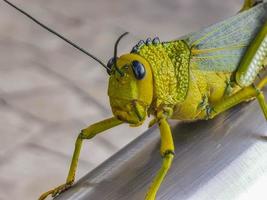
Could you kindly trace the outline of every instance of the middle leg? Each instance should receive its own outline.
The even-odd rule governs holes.
[[[264,79],[260,81],[260,83],[256,86],[252,85],[248,87],[243,88],[243,89],[231,96],[226,98],[219,102],[210,106],[211,107],[209,115],[208,114],[209,118],[212,118],[221,113],[238,104],[242,102],[247,101],[253,98],[256,98],[258,101],[265,117],[267,120],[267,105],[264,98],[263,92],[261,91],[263,87],[267,84],[267,77],[264,78]],[[206,113],[202,113],[203,115]]]

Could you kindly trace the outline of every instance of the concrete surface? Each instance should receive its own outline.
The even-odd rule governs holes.
[[[88,125],[111,115],[106,93],[107,89],[108,76],[99,65],[70,46],[33,23],[0,0],[0,139],[0,199],[25,200],[37,199],[39,194],[64,182],[67,174],[74,145],[75,139],[80,130]],[[128,52],[138,40],[148,37],[158,36],[163,40],[169,40],[213,23],[230,16],[237,12],[241,5],[242,0],[201,0],[145,0],[99,0],[95,1],[77,0],[59,0],[55,1],[47,0],[13,0],[14,3],[21,7],[46,24],[74,41],[106,62],[112,56],[114,42],[121,33],[127,30],[132,33],[120,43],[119,52]],[[85,142],[78,171],[78,179],[139,135],[145,130],[146,126],[138,128],[130,128],[126,125],[113,129],[107,134],[100,135],[91,141]]]

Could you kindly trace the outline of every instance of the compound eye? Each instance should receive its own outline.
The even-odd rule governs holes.
[[[137,80],[140,80],[144,78],[146,73],[144,65],[138,61],[136,61],[136,60],[132,62],[132,66],[133,72]]]

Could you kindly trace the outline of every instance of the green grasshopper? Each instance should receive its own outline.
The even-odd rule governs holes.
[[[80,152],[83,140],[90,139],[106,130],[124,123],[128,123],[132,126],[138,126],[142,124],[148,115],[153,115],[154,119],[150,122],[150,126],[156,123],[159,125],[161,137],[161,146],[160,150],[163,160],[162,166],[153,181],[144,199],[151,200],[155,199],[158,190],[172,163],[174,156],[174,145],[168,119],[187,120],[197,120],[210,119],[230,108],[242,102],[256,98],[257,99],[266,119],[267,119],[267,107],[262,90],[267,83],[267,77],[262,78],[257,85],[254,81],[267,64],[267,1],[259,2],[251,0],[245,0],[243,7],[237,15],[229,19],[206,28],[200,31],[185,36],[180,39],[167,42],[162,42],[157,38],[141,41],[128,53],[117,58],[117,49],[119,42],[127,33],[122,34],[115,43],[114,56],[106,65],[94,56],[44,25],[8,1],[4,1],[18,10],[40,25],[58,36],[97,61],[106,68],[110,77],[109,82],[108,93],[112,110],[114,116],[94,124],[82,130],[77,138],[70,168],[66,183],[55,188],[43,194],[39,199],[44,200],[48,195],[56,196],[70,187],[74,182]]]

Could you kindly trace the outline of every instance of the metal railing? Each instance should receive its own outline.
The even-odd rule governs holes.
[[[244,193],[247,195],[252,194],[256,187],[258,196],[262,190],[257,185],[267,186],[267,124],[257,102],[254,101],[249,103],[245,103],[234,108],[209,121],[197,121],[188,123],[180,122],[172,122],[172,126],[174,141],[176,148],[176,155],[172,166],[158,194],[157,199],[164,200],[215,200],[226,200],[241,199]],[[116,154],[80,180],[70,189],[55,199],[58,200],[93,200],[97,199],[106,200],[135,200],[144,199],[145,194],[152,180],[161,164],[161,158],[159,152],[160,141],[158,128],[154,126]],[[93,156],[93,149],[90,155]]]

